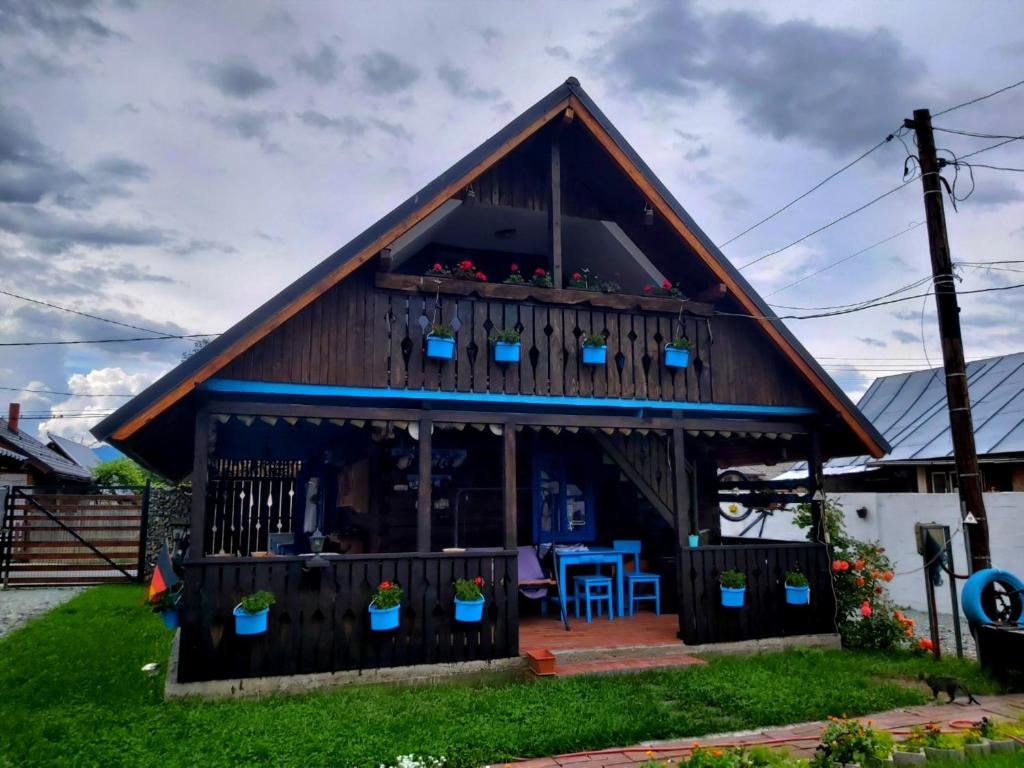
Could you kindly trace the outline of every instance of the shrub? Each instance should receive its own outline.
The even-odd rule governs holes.
[[[379,585],[372,599],[371,603],[378,609],[385,609],[394,607],[400,604],[403,592],[400,586],[395,582],[384,580]]]
[[[844,765],[850,763],[858,763],[862,766],[880,766],[891,750],[891,742],[872,728],[869,720],[866,725],[858,721],[831,717],[823,733],[811,765],[817,768],[830,768],[834,765]]]
[[[242,597],[240,603],[243,609],[246,613],[253,614],[258,613],[268,608],[275,603],[275,596],[269,591],[262,590]]]
[[[482,576],[478,576],[473,579],[457,579],[454,584],[455,593],[455,597],[460,600],[467,601],[479,601],[483,596],[482,589],[484,585],[484,580]]]
[[[719,576],[719,580],[722,586],[729,588],[741,588],[746,586],[746,577],[743,572],[736,570],[725,570]]]

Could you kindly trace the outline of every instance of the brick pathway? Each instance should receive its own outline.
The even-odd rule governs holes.
[[[573,754],[519,761],[515,763],[516,768],[552,768],[556,766],[573,766],[577,768],[599,768],[603,766],[628,766],[656,758],[665,761],[687,756],[695,742],[708,746],[755,744],[771,741],[788,740],[784,745],[794,757],[809,757],[813,752],[825,722],[814,722],[746,732],[641,744],[631,747],[617,748],[582,754]],[[941,704],[905,708],[860,718],[871,721],[876,728],[896,731],[933,722],[948,725],[951,720],[978,720],[983,716],[1011,719],[1016,719],[1024,715],[1024,693],[1004,696],[980,696],[981,705]]]

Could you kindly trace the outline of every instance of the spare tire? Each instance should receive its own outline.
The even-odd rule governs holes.
[[[1012,573],[1001,569],[989,568],[977,572],[968,578],[962,592],[962,603],[964,612],[970,622],[976,624],[995,624],[999,625],[1019,623],[1024,612],[1024,582]]]

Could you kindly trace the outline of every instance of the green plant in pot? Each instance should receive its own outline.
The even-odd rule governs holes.
[[[269,591],[261,590],[242,597],[239,603],[234,609],[236,635],[252,635],[267,632],[267,619],[270,606],[275,603],[275,596]]]
[[[521,341],[521,333],[517,330],[513,328],[499,331],[492,335],[490,339],[495,346],[495,362],[516,362],[520,359]]]
[[[665,350],[665,363],[667,367],[686,368],[689,362],[692,343],[688,338],[682,336],[671,339],[666,345]]]
[[[582,360],[584,364],[597,365],[601,365],[607,363],[607,340],[601,333],[583,335],[582,343]]]
[[[378,631],[394,629],[398,627],[400,607],[403,591],[398,583],[388,580],[382,580],[378,586],[373,596],[368,609],[370,616],[371,630]]]
[[[447,359],[453,359],[455,343],[454,336],[454,330],[451,324],[445,323],[432,323],[427,326],[427,356],[432,358]]]
[[[955,735],[943,732],[939,723],[929,723],[924,729],[923,745],[925,753],[928,759],[962,760],[964,753],[960,741]]]
[[[807,605],[809,601],[810,590],[808,577],[799,570],[793,570],[786,573],[785,581],[786,599],[787,604],[794,605]]]
[[[743,606],[745,600],[746,576],[743,572],[733,569],[723,571],[719,576],[721,594],[721,606],[728,607],[738,608]]]
[[[481,620],[485,601],[483,590],[485,583],[482,576],[477,576],[473,579],[461,578],[456,580],[454,584],[455,598],[455,620],[462,622],[476,622]]]
[[[812,768],[833,768],[837,766],[860,766],[860,768],[873,768],[882,765],[889,755],[892,748],[890,737],[877,731],[867,723],[844,718],[830,717],[811,763]]]
[[[183,582],[178,582],[178,584],[161,592],[148,602],[154,612],[160,614],[165,626],[169,629],[176,629],[180,622],[180,605],[183,594]]]
[[[506,284],[522,285],[526,282],[520,271],[520,266],[516,263],[512,263],[510,266],[510,274],[502,282]]]

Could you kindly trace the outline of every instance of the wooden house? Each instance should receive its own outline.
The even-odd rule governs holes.
[[[575,545],[592,548],[621,539],[640,539],[646,568],[660,573],[672,637],[691,643],[834,631],[825,545],[721,540],[716,470],[741,463],[809,460],[812,494],[824,458],[885,453],[885,442],[683,209],[572,77],[375,224],[98,425],[92,432],[164,476],[193,479],[191,546],[185,568],[179,675],[182,681],[515,657],[528,642],[519,633],[542,619],[519,596],[517,547]],[[241,595],[262,588],[275,593],[269,632],[256,641],[234,635],[230,612]],[[398,631],[370,632],[366,606],[381,579],[397,580],[405,591]],[[453,621],[452,581],[482,574],[487,602],[482,623]],[[747,608],[722,609],[716,577],[725,568],[748,574]],[[785,609],[782,581],[786,570],[799,567],[809,576],[814,596],[810,608]],[[440,324],[452,333],[451,360],[428,356],[428,332]],[[521,337],[514,362],[496,362],[494,336],[514,329]],[[665,346],[680,337],[691,347],[687,367],[667,366]],[[310,531],[326,534],[324,565],[311,567]],[[586,363],[584,343],[599,336],[606,344],[604,363]],[[700,546],[691,547],[687,536],[700,530]]]

